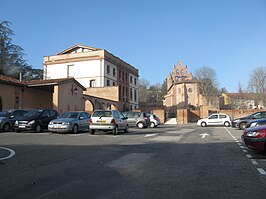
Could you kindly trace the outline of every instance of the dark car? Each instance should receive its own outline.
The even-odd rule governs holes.
[[[260,112],[256,112],[244,117],[235,119],[232,122],[232,127],[234,127],[238,128],[242,130],[245,129],[248,123],[249,122],[253,120],[259,119],[266,118],[266,111],[258,111]]]
[[[35,109],[28,111],[25,115],[21,117],[15,122],[14,127],[16,132],[24,131],[28,131],[41,132],[42,130],[46,130],[48,129],[48,125],[50,121],[58,117],[58,112],[52,109]]]
[[[0,112],[0,130],[5,131],[3,132],[7,132],[13,130],[14,130],[14,125],[15,121],[26,113],[28,112],[25,110],[12,109],[8,109]]]
[[[258,127],[246,128],[244,131],[244,132],[241,137],[242,141],[244,142],[246,146],[252,149],[260,151],[264,151],[265,150],[266,132],[266,126],[256,126]]]
[[[147,128],[150,124],[149,114],[145,112],[134,112],[130,111],[128,112],[123,112],[123,115],[127,117],[127,119],[129,126],[134,127],[143,128]]]
[[[266,125],[266,118],[261,119],[253,120],[249,122],[248,123],[246,127],[247,128],[253,127],[257,126]]]

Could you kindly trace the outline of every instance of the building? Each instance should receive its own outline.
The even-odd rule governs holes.
[[[38,108],[38,109],[47,108],[52,108],[56,110],[61,114],[66,111],[75,110],[84,110],[85,102],[83,95],[83,91],[87,90],[80,83],[73,78],[68,78],[48,80],[44,80],[20,81],[16,79],[6,76],[0,75],[0,110],[7,109],[26,109],[26,110]]]
[[[194,81],[191,72],[189,75],[188,70],[186,65],[185,65],[180,61],[179,60],[178,64],[173,67],[173,71],[168,75],[167,80],[167,93],[164,97],[163,104],[167,107],[175,107],[179,109],[193,107],[197,107],[201,105],[206,105],[206,101],[204,97],[200,94],[199,89],[198,83],[195,79]]]
[[[250,93],[222,93],[220,96],[220,109],[222,110],[226,110],[245,109],[262,109],[263,107],[263,103],[262,101],[258,102],[254,99],[254,94]]]
[[[74,78],[87,89],[84,91],[85,105],[86,111],[91,111],[98,108],[109,109],[117,109],[122,111],[138,109],[138,69],[137,69],[114,55],[103,49],[95,48],[78,44],[67,49],[55,55],[49,56],[44,56],[44,80],[63,78]],[[96,98],[98,99],[93,101],[92,98]]]

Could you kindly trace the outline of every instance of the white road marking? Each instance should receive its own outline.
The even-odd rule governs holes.
[[[240,143],[236,143],[240,146],[242,146],[242,144]]]
[[[8,151],[11,153],[7,156],[2,158],[0,158],[0,162],[2,160],[5,160],[10,158],[14,156],[15,155],[15,151],[11,149],[3,147],[0,147],[0,149],[3,149]]]
[[[209,136],[209,134],[205,133],[201,134],[200,134],[202,139],[203,139],[207,136]]]
[[[266,175],[266,174],[265,170],[261,168],[257,168],[257,169],[261,175]]]
[[[246,154],[246,157],[250,159],[253,157],[249,154]]]
[[[255,160],[251,160],[252,164],[254,165],[258,165],[258,162]]]
[[[244,146],[240,146],[240,148],[245,149],[245,147]]]
[[[243,151],[244,153],[248,153],[248,151],[244,149]]]
[[[150,137],[158,135],[158,133],[153,133],[155,134],[147,134],[143,137]]]

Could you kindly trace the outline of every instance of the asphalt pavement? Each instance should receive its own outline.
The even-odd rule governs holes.
[[[138,129],[133,127],[128,134],[121,133],[115,136],[111,133],[101,132],[91,136],[89,132],[84,132],[77,134],[53,134],[48,132],[38,133],[18,133],[12,132],[0,133],[0,198],[65,198],[95,198],[100,199],[109,198],[139,198],[143,199],[176,198],[265,198],[266,194],[266,154],[262,152],[256,152],[246,148],[240,140],[242,131],[229,127],[198,127],[194,124],[174,126],[161,125],[157,128]]]

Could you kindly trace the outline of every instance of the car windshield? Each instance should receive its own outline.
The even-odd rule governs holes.
[[[112,117],[112,112],[110,111],[95,111],[92,116],[95,117]]]
[[[42,111],[43,110],[31,110],[24,115],[26,117],[36,117],[40,115]]]
[[[77,118],[79,114],[80,113],[74,112],[67,112],[63,114],[58,118]]]

